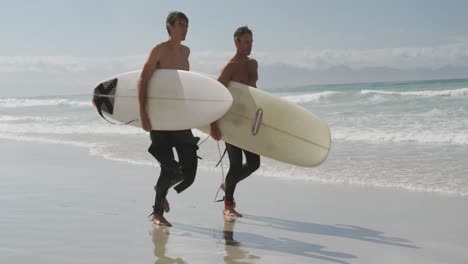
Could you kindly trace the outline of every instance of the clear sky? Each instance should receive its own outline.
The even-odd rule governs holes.
[[[233,32],[238,26],[247,25],[254,31],[254,51],[252,56],[257,57],[261,68],[266,73],[276,70],[270,68],[280,65],[291,68],[310,71],[323,70],[333,71],[333,67],[346,67],[353,70],[363,71],[370,67],[386,67],[403,70],[438,69],[444,67],[468,67],[468,1],[400,0],[384,1],[358,0],[354,1],[314,0],[281,1],[273,0],[241,0],[237,1],[207,0],[164,1],[76,0],[23,0],[7,1],[1,0],[0,19],[0,81],[8,85],[8,89],[14,89],[14,80],[19,75],[31,72],[38,81],[42,81],[39,72],[48,75],[49,83],[54,73],[63,71],[62,76],[70,73],[71,82],[78,77],[83,82],[83,76],[89,76],[89,83],[106,78],[106,74],[116,74],[123,71],[141,67],[148,52],[155,43],[166,40],[165,18],[170,11],[176,10],[184,12],[190,19],[189,32],[185,44],[192,49],[191,63],[192,69],[216,74],[221,66],[234,50],[232,39]],[[342,82],[346,80],[332,78],[321,82]],[[290,77],[285,73],[283,85],[288,83]],[[268,82],[268,78],[264,78],[264,83],[274,87],[274,82]],[[26,89],[25,84],[18,84],[18,89]],[[300,83],[295,76],[291,84]],[[3,93],[4,85],[0,85],[0,97]]]

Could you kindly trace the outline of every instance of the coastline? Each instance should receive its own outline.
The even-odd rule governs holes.
[[[236,194],[238,209],[246,216],[236,220],[234,224],[225,222],[221,214],[222,203],[212,203],[221,179],[219,173],[199,169],[194,185],[186,191],[178,195],[171,190],[168,197],[172,208],[167,217],[175,226],[169,229],[154,228],[146,218],[150,211],[154,196],[152,189],[159,173],[158,166],[142,166],[109,160],[88,154],[86,150],[69,146],[0,140],[2,165],[0,189],[0,237],[0,261],[7,263],[125,263],[133,262],[184,263],[445,263],[463,263],[468,257],[468,229],[464,226],[468,219],[468,213],[464,209],[468,204],[468,197],[450,196],[401,190],[359,186],[305,183],[298,181],[287,181],[253,175],[239,184]]]

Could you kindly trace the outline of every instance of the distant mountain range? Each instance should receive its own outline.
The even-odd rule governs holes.
[[[25,96],[76,94],[89,94],[96,84],[106,78],[120,73],[138,69],[142,65],[143,58],[136,57],[128,61],[124,60],[115,60],[108,64],[106,60],[100,61],[79,61],[71,63],[65,60],[63,64],[43,63],[31,63],[23,62],[18,66],[14,64],[3,66],[4,70],[0,70],[0,97]],[[457,79],[468,78],[468,66],[457,67],[453,66],[443,66],[437,69],[425,68],[399,69],[388,67],[370,67],[357,70],[346,66],[335,66],[325,69],[318,69],[314,70],[286,64],[274,63],[273,64],[259,65],[259,80],[257,84],[261,89],[284,88],[302,86],[312,84],[353,83],[424,80],[445,79]],[[217,76],[225,60],[224,58],[214,65],[203,68],[203,64],[193,65],[192,70]]]
[[[350,83],[380,82],[397,81],[429,80],[434,79],[457,79],[468,78],[468,67],[459,67],[447,66],[436,69],[431,69],[423,68],[403,70],[389,67],[375,67],[365,68],[358,70],[354,70],[346,66],[337,66],[322,70],[312,70],[281,64],[276,64],[259,68],[259,87],[271,88],[300,86],[310,84]]]

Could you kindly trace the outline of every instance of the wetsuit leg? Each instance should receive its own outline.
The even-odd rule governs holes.
[[[183,191],[189,187],[194,182],[196,174],[198,161],[197,154],[198,147],[197,145],[199,138],[194,136],[190,130],[186,130],[180,131],[175,135],[176,146],[176,150],[178,155],[178,159],[185,179],[173,188],[179,193]]]
[[[225,201],[227,204],[235,202],[233,197],[236,186],[239,182],[246,178],[259,168],[260,164],[260,156],[256,154],[226,143],[226,147],[228,154],[230,162],[230,167],[226,177],[226,192]],[[246,162],[244,165],[242,162],[242,152],[244,152],[246,158]]]
[[[260,156],[254,153],[250,152],[246,150],[242,150],[246,158],[246,162],[242,167],[240,175],[237,178],[237,183],[248,177],[260,167]]]
[[[166,133],[169,131],[151,131],[150,135],[152,143],[148,150],[158,161],[160,165],[161,169],[159,178],[156,185],[156,191],[155,202],[152,211],[162,216],[163,212],[163,203],[167,195],[169,188],[181,181],[183,178],[179,163],[174,160],[173,147],[169,133]]]
[[[228,172],[226,176],[225,189],[225,196],[224,200],[226,204],[231,204],[235,201],[233,197],[237,182],[237,178],[239,175],[242,168],[242,149],[239,148],[230,144],[226,143],[226,150],[228,154],[230,165]]]

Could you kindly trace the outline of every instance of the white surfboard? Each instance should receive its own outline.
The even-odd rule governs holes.
[[[326,123],[312,113],[297,105],[284,99],[274,96],[258,89],[235,82],[230,82],[228,88],[234,99],[232,107],[218,122],[223,141],[266,157],[287,163],[307,167],[319,166],[327,157],[331,143],[330,131]],[[198,128],[209,135],[209,126]]]
[[[180,130],[193,128],[208,124],[222,116],[230,107],[232,103],[232,97],[222,84],[215,80],[200,74],[181,70],[157,69],[153,74],[148,84],[147,99],[147,110],[153,130]],[[93,103],[101,113],[110,118],[119,122],[141,127],[139,111],[138,92],[138,81],[140,77],[141,71],[133,71],[110,78],[100,83],[94,90]]]

